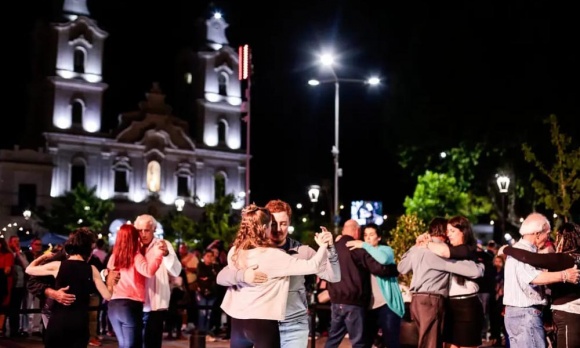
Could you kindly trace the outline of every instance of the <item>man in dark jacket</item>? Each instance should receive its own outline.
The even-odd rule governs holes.
[[[375,260],[363,249],[350,250],[346,245],[348,241],[359,239],[360,228],[357,222],[351,219],[345,222],[340,239],[334,244],[338,255],[340,268],[341,280],[335,283],[328,283],[328,288],[331,300],[331,326],[325,348],[337,348],[348,331],[352,348],[365,347],[364,323],[366,311],[369,305],[372,293],[370,279],[370,274],[386,277],[397,277],[398,273],[396,265],[382,265]]]

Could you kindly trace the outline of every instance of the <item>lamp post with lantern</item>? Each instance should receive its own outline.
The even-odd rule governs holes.
[[[507,217],[506,204],[507,194],[509,190],[510,178],[506,175],[501,174],[497,176],[496,182],[498,186],[499,191],[502,197],[501,230],[501,238],[496,238],[499,236],[494,236],[494,240],[499,243],[502,243],[506,232],[506,223]]]
[[[368,79],[339,78],[336,73],[334,68],[335,60],[333,56],[329,54],[324,54],[320,56],[320,63],[331,71],[332,78],[327,80],[320,80],[312,79],[307,82],[311,86],[317,86],[324,83],[333,83],[335,88],[334,103],[334,144],[331,150],[334,161],[334,192],[332,218],[335,230],[335,234],[338,234],[338,229],[340,222],[339,199],[339,179],[342,175],[342,169],[339,165],[339,115],[340,95],[339,91],[341,82],[348,83],[354,83],[367,84],[373,86],[380,84],[381,80],[377,77],[372,77]]]

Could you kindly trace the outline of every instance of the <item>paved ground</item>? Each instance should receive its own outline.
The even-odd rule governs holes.
[[[22,338],[14,340],[0,338],[0,348],[40,348],[44,347],[40,338],[36,337],[30,337],[28,338]],[[184,340],[163,340],[163,348],[200,348],[204,346],[200,345],[190,345],[189,339]],[[222,348],[229,347],[229,341],[221,341],[219,342],[206,342],[206,348]],[[114,338],[106,337],[103,340],[103,345],[100,347],[107,348],[111,348],[118,347],[116,340]],[[316,340],[316,348],[323,348],[326,340],[324,337],[320,339]],[[346,338],[341,345],[340,348],[345,348],[350,347],[350,344]]]
[[[28,338],[23,338],[15,340],[4,339],[0,338],[0,348],[40,348],[44,347],[40,338],[36,337],[32,337]],[[190,347],[190,342],[188,338],[185,340],[163,340],[163,348],[201,348],[204,346],[192,344]],[[229,341],[221,341],[219,342],[207,342],[205,347],[210,348],[224,348],[229,347]],[[114,338],[104,337],[102,348],[113,348],[118,347],[116,340]],[[326,341],[324,337],[316,340],[315,348],[323,348]],[[349,341],[345,338],[339,348],[346,348],[350,347]],[[485,343],[481,347],[491,348],[491,346]],[[308,348],[311,348],[310,343]]]

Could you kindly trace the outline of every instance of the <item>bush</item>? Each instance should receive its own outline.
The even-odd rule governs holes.
[[[410,215],[402,215],[397,221],[396,227],[390,232],[391,238],[389,245],[393,248],[395,255],[395,261],[398,263],[405,252],[415,244],[417,236],[427,231],[427,225],[415,214]],[[409,287],[411,279],[411,274],[399,275],[399,281]]]

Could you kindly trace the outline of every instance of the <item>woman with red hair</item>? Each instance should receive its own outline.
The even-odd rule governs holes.
[[[157,245],[154,253],[148,253],[148,259],[140,252],[139,232],[132,224],[124,224],[119,228],[114,249],[107,266],[108,269],[119,271],[120,279],[114,287],[112,296],[108,306],[108,314],[119,344],[119,348],[142,348],[142,332],[143,324],[142,320],[143,306],[145,299],[145,280],[155,275],[162,261],[163,252]]]

